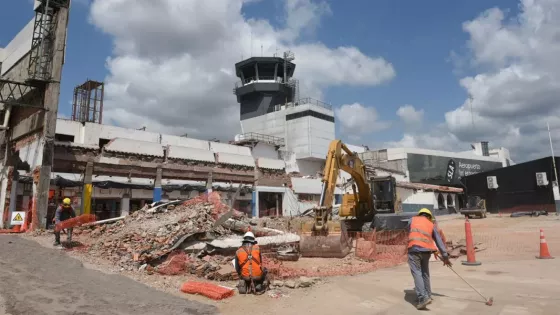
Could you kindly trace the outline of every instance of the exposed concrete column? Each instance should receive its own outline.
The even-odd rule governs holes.
[[[560,194],[559,183],[555,181],[554,181],[552,185],[553,185],[553,194],[555,201],[556,210],[557,214],[560,214]]]
[[[84,175],[82,194],[81,213],[84,214],[91,214],[91,200],[93,188],[92,182],[93,168],[93,162],[88,162],[86,165],[86,169]]]
[[[46,227],[46,221],[48,206],[51,173],[53,164],[54,144],[60,89],[60,83],[64,59],[69,12],[68,8],[61,7],[56,16],[56,25],[52,65],[51,80],[47,85],[44,95],[44,105],[45,111],[43,125],[43,133],[44,143],[37,190],[37,208],[32,216],[32,230],[41,227]]]
[[[162,194],[162,188],[161,184],[162,180],[162,171],[161,167],[158,167],[156,171],[156,177],[154,182],[153,197],[153,202],[157,202],[161,200]]]
[[[251,204],[252,206],[252,217],[254,218],[258,218],[259,216],[259,204],[258,195],[258,191],[254,190],[253,189],[252,196]]]
[[[276,217],[279,217],[280,215],[279,202],[279,198],[280,194],[277,193],[275,194],[276,198]]]
[[[5,205],[7,192],[8,182],[9,181],[8,176],[8,167],[6,166],[2,166],[1,178],[0,185],[0,228],[5,228],[5,223],[4,214],[6,208]]]
[[[19,177],[19,173],[15,167],[14,166],[12,177],[12,181],[10,195],[9,213],[8,217],[11,218],[13,212],[17,211],[16,204],[17,206],[17,190]]]
[[[120,215],[123,216],[128,216],[130,212],[130,195],[131,197],[130,191],[129,189],[125,189],[125,192],[122,197],[121,202],[121,211]]]
[[[206,184],[206,193],[208,194],[212,193],[213,189],[212,190],[213,184],[213,173],[211,172],[208,173],[208,178]]]

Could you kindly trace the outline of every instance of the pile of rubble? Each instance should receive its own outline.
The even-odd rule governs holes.
[[[462,239],[458,241],[448,241],[446,245],[447,245],[447,247],[448,253],[450,258],[457,258],[459,257],[467,254],[466,239]],[[479,242],[474,244],[474,248],[475,252],[479,252],[484,250],[487,248],[482,245],[483,244]]]
[[[310,287],[314,285],[321,280],[320,278],[316,277],[308,277],[302,276],[294,280],[273,280],[271,283],[271,288],[279,288],[284,287],[292,289],[301,288],[306,288]]]
[[[191,202],[175,205],[171,204],[137,211],[120,221],[114,223],[82,228],[78,233],[85,237],[89,236],[92,241],[89,251],[92,255],[106,259],[127,270],[132,270],[148,263],[155,262],[180,247],[188,238],[199,241],[217,238],[234,234],[230,229],[225,228],[221,225],[214,226],[216,221],[227,209],[217,211],[216,202],[201,199],[196,202]],[[238,213],[234,213],[239,219],[244,220]]]
[[[144,208],[126,217],[113,219],[109,222],[96,223],[80,227],[75,230],[85,244],[89,255],[111,262],[115,266],[128,271],[136,270],[167,275],[190,273],[211,280],[235,280],[237,276],[231,262],[235,252],[241,244],[242,235],[249,230],[255,234],[262,250],[275,253],[282,258],[293,259],[295,244],[299,244],[299,236],[282,231],[268,228],[250,220],[242,213],[232,209],[221,202],[216,192],[207,196],[203,196],[185,201],[176,201]]]

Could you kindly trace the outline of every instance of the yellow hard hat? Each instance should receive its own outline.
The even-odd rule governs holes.
[[[63,205],[68,206],[72,205],[71,204],[71,200],[68,198],[64,198],[63,201]]]
[[[430,210],[426,208],[421,208],[423,209],[419,210],[418,215],[422,214],[424,213],[429,215],[432,221],[433,221],[433,216]]]

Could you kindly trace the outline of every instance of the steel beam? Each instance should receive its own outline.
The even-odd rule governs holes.
[[[112,164],[100,162],[100,155],[94,156],[85,154],[79,150],[72,152],[72,149],[56,147],[54,157],[54,172],[80,173],[84,171],[85,167],[88,162],[94,162],[94,175],[122,176],[126,177],[153,178],[156,170],[160,165],[162,169],[162,177],[168,179],[197,180],[206,181],[210,170],[212,171],[214,180],[218,181],[244,183],[254,183],[254,177],[253,171],[235,171],[219,168],[180,165],[174,164],[163,164],[152,162],[127,161],[126,159],[119,159],[118,164]]]
[[[15,106],[23,106],[44,109],[43,102],[44,93],[42,88],[32,84],[2,79],[0,79],[0,103],[3,104]]]

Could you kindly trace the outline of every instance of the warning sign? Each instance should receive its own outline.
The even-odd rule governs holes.
[[[11,216],[11,225],[23,225],[23,224],[25,220],[26,212],[13,212]]]

